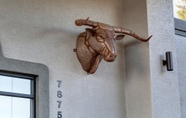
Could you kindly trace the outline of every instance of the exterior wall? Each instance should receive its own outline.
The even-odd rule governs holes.
[[[42,64],[34,63],[30,62],[22,61],[11,59],[5,58],[2,52],[1,43],[0,45],[0,73],[3,75],[13,75],[15,74],[24,76],[24,75],[28,74],[34,76],[38,76],[34,79],[36,79],[36,86],[35,84],[37,91],[33,94],[35,94],[36,100],[36,107],[35,105],[36,111],[40,111],[35,113],[37,114],[35,114],[37,118],[47,118],[49,115],[49,103],[48,105],[49,99],[49,76],[48,67]],[[1,110],[1,116],[3,116],[2,113],[3,111]],[[6,107],[4,111],[8,109]],[[9,116],[4,116],[7,117]],[[7,113],[9,113],[8,111]]]
[[[126,75],[125,80],[126,80],[125,84],[126,92],[126,98],[127,114],[127,118],[152,118],[151,93],[150,71],[149,54],[149,45],[147,41],[146,43],[138,41],[132,37],[127,37],[124,39],[125,51],[125,65]],[[146,38],[148,37],[148,30],[147,13],[147,9],[146,0],[137,1],[135,0],[125,0],[124,3],[124,7],[123,12],[124,10],[123,21],[123,27],[127,28],[133,31],[140,36]]]
[[[153,118],[181,118],[180,113],[181,115],[180,109],[179,90],[178,79],[177,58],[176,45],[176,41],[174,27],[173,8],[172,1],[168,0],[147,0],[148,22],[148,24],[149,34],[153,34],[153,37],[149,43],[150,49],[150,68],[151,80],[152,96],[152,100]],[[166,51],[171,51],[173,54],[174,71],[167,71],[165,67],[163,67],[162,62],[163,59]]]
[[[177,52],[177,58],[178,68],[178,72],[179,88],[180,98],[181,114],[181,118],[185,118],[186,116],[186,111],[185,113],[186,107],[186,82],[185,78],[186,80],[186,75],[185,71],[186,67],[186,61],[185,63],[186,57],[186,53],[185,49],[186,43],[186,37],[184,37],[176,35]]]
[[[181,97],[181,111],[184,110],[184,79],[185,75],[183,71],[184,67],[179,66],[182,61],[181,54],[184,49],[183,37],[175,36],[180,39],[176,44],[174,30],[174,24],[172,8],[172,3],[168,0],[142,0],[137,2],[136,0],[104,0],[100,1],[76,0],[40,0],[36,1],[30,0],[0,0],[0,37],[4,56],[8,58],[44,64],[49,67],[49,93],[50,99],[49,103],[50,107],[49,118],[57,118],[57,111],[61,110],[64,118],[181,118],[179,90]],[[76,44],[76,39],[79,33],[83,32],[85,27],[79,27],[75,26],[74,21],[80,18],[86,18],[90,16],[90,19],[129,29],[137,33],[142,37],[147,37],[152,34],[153,36],[149,43],[142,43],[130,37],[126,36],[123,41],[117,42],[117,47],[118,55],[115,62],[109,63],[102,61],[96,73],[92,75],[87,75],[83,70],[73,50]],[[162,64],[163,57],[166,51],[173,51],[174,71],[170,72],[166,71]],[[63,95],[62,100],[62,106],[59,110],[57,102],[57,89],[62,91]],[[57,80],[62,80],[62,86],[60,90],[57,86]],[[176,46],[180,47],[176,52]],[[179,88],[178,78],[181,85]],[[185,117],[184,113],[182,112],[182,117]],[[177,57],[178,59],[178,67],[177,64]]]
[[[12,0],[0,0],[0,36],[3,52],[5,57],[15,59],[46,64],[49,68],[49,72],[50,102],[48,103],[50,106],[50,118],[57,118],[57,110],[61,110],[64,118],[126,118],[125,100],[124,75],[125,77],[124,64],[124,49],[121,41],[117,43],[118,56],[115,62],[109,63],[102,61],[96,73],[92,75],[87,75],[83,70],[73,50],[75,48],[76,38],[82,31],[83,33],[85,27],[79,27],[75,26],[74,21],[80,18],[86,18],[90,16],[90,19],[99,21],[118,26],[120,26],[122,22],[121,18],[122,1],[120,0],[113,1],[113,0],[95,1],[79,0],[38,0],[20,0],[16,1]],[[63,94],[62,101],[62,108],[58,109],[57,98],[56,93],[58,89],[57,84],[57,80],[62,80],[62,86],[61,90]]]
[[[126,41],[125,51],[126,61],[125,67],[126,69],[126,87],[126,95],[127,117],[130,118],[151,118],[181,118],[180,105],[179,91],[177,63],[177,59],[176,44],[174,26],[174,20],[173,15],[172,2],[165,0],[146,0],[138,2],[134,1],[125,0],[124,9],[124,14],[123,23],[126,27],[131,29],[139,34],[143,34],[143,38],[148,35],[154,35],[149,42],[149,44],[144,43],[140,43],[131,39]],[[166,50],[173,52],[174,71],[170,72],[166,71],[163,65],[162,61],[164,58]]]

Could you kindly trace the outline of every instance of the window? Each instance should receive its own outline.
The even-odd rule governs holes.
[[[35,118],[35,101],[36,103],[35,94],[35,77],[31,76],[23,75],[19,74],[0,73],[0,118]]]
[[[186,0],[173,0],[174,12],[175,21],[174,19],[175,22],[175,34],[179,35],[184,36],[186,37]]]
[[[2,51],[1,44],[0,45],[0,73],[1,77],[13,77],[16,81],[23,80],[27,79],[28,81],[26,82],[30,83],[28,87],[27,85],[26,87],[30,88],[30,95],[27,91],[26,93],[19,89],[14,91],[0,90],[0,91],[9,93],[19,95],[18,97],[14,97],[6,95],[0,95],[2,99],[6,100],[8,100],[2,103],[8,102],[6,106],[3,106],[0,102],[0,107],[7,108],[9,106],[13,111],[14,107],[15,106],[10,107],[11,105],[11,100],[12,98],[12,103],[19,103],[19,101],[22,101],[22,104],[25,105],[27,104],[29,106],[30,104],[30,108],[29,110],[23,109],[25,110],[20,113],[26,113],[26,111],[30,112],[31,117],[23,117],[26,118],[49,118],[49,71],[48,67],[42,64],[18,60],[13,59],[5,58]],[[21,106],[21,104],[19,104],[19,105],[13,104],[16,105],[15,107],[24,108],[19,106]],[[0,116],[0,118],[8,118],[4,116],[2,116],[4,117]],[[24,95],[26,97],[20,97],[20,95]],[[9,112],[10,112],[14,113],[15,112],[10,110]],[[35,104],[32,104],[34,100]],[[15,111],[16,114],[19,111]],[[34,106],[36,108],[33,110]],[[2,113],[0,109],[0,114]],[[34,97],[33,99],[33,95],[34,93]],[[24,88],[26,90],[25,86]],[[35,88],[35,90],[32,89]],[[8,101],[9,98],[9,103]],[[18,110],[17,108],[15,109]]]
[[[186,0],[173,0],[174,10],[174,17],[178,19],[185,20],[186,20]]]

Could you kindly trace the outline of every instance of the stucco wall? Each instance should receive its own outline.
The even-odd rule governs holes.
[[[152,97],[152,101],[153,117],[156,118],[181,118],[179,95],[178,73],[177,66],[177,62],[176,41],[174,28],[174,24],[173,9],[172,1],[168,0],[147,0],[148,22],[148,26],[149,34],[153,34],[153,39],[149,42],[150,60],[150,67],[151,83]],[[168,52],[166,51],[171,51],[173,55],[174,69],[173,71],[167,71],[165,67],[163,66],[162,61],[165,57],[165,52]]]
[[[126,61],[126,66],[125,64],[126,72],[126,95],[127,117],[130,118],[181,118],[180,106],[179,89],[178,79],[177,60],[176,41],[174,27],[173,6],[171,1],[167,0],[144,0],[140,1],[130,0],[125,0],[124,9],[123,23],[126,27],[131,29],[144,37],[150,35],[154,35],[148,43],[140,43],[131,39],[126,41],[125,51]],[[174,71],[168,72],[163,65],[162,61],[164,58],[166,51],[171,51],[173,54],[174,67]]]
[[[186,53],[185,49],[186,43],[186,37],[184,37],[176,35],[177,52],[177,58],[178,68],[178,72],[179,88],[180,97],[181,113],[181,118],[185,118],[186,116],[186,111],[185,113],[186,107],[186,71],[185,73],[186,69],[186,61],[185,63],[186,57]]]
[[[125,80],[126,80],[125,84],[126,94],[127,118],[152,118],[151,93],[150,71],[149,54],[149,42],[141,42],[132,37],[127,36],[124,40],[125,50],[125,65],[126,75]],[[124,0],[125,3],[123,9],[124,13],[123,18],[123,27],[127,28],[131,30],[143,38],[147,38],[150,34],[148,34],[147,10],[147,7],[146,0],[137,1],[135,0]],[[149,40],[153,40],[153,37],[152,39]]]
[[[177,36],[180,40],[176,44],[174,32],[174,25],[172,3],[168,0],[144,0],[140,1],[132,0],[93,0],[44,0],[0,0],[0,38],[3,52],[5,57],[20,60],[22,60],[44,64],[49,67],[49,75],[50,103],[44,103],[50,105],[49,118],[56,118],[59,110],[62,112],[64,118],[149,118],[180,118],[180,104],[179,89],[181,97],[181,109],[183,112],[184,106],[184,87],[179,86],[178,79],[182,82],[185,75],[183,71],[184,67],[179,66],[182,59],[179,57],[184,49],[184,43],[180,42],[185,39]],[[79,33],[83,32],[85,27],[79,27],[75,26],[74,21],[80,18],[88,18],[94,20],[107,23],[112,25],[119,26],[132,30],[142,37],[148,37],[148,35],[154,35],[149,43],[142,43],[130,37],[126,36],[123,42],[118,40],[117,45],[118,56],[115,62],[109,63],[102,61],[96,73],[92,75],[87,75],[83,70],[73,50],[75,47],[76,39]],[[174,71],[170,72],[166,71],[162,64],[163,57],[166,51],[173,52]],[[62,80],[62,87],[59,89],[63,92],[62,103],[62,107],[58,110],[57,97],[57,80]],[[176,46],[181,47],[176,52]],[[178,67],[177,64],[177,56],[178,58]]]
[[[0,0],[0,36],[3,52],[5,57],[39,63],[43,63],[49,67],[49,71],[50,99],[50,103],[45,103],[50,105],[50,118],[56,118],[58,109],[57,106],[57,101],[56,92],[58,89],[56,80],[62,80],[62,88],[60,89],[63,93],[61,110],[64,118],[126,118],[125,106],[124,69],[124,48],[122,42],[118,42],[117,45],[118,56],[115,62],[109,63],[102,61],[96,73],[92,75],[88,75],[83,71],[73,50],[75,48],[76,38],[78,34],[84,31],[84,27],[79,27],[75,26],[74,21],[79,18],[85,18],[90,17],[90,19],[107,23],[113,25],[120,26],[122,22],[121,18],[122,10],[122,1],[118,0],[114,1],[110,0],[93,0],[95,1],[81,0],[40,0],[36,1],[30,0]]]

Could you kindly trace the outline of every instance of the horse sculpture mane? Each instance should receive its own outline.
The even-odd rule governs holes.
[[[146,42],[152,37],[151,35],[148,39],[144,39],[138,36],[138,35],[131,31],[126,29],[108,25],[103,23],[92,21],[87,18],[88,19],[79,19],[75,21],[76,26],[80,26],[84,25],[92,27],[93,28],[86,28],[86,31],[80,34],[77,39],[76,45],[76,49],[74,49],[74,52],[76,52],[78,59],[81,64],[83,69],[89,74],[92,74],[97,70],[98,66],[102,59],[106,60],[104,61],[113,62],[116,58],[117,54],[115,44],[115,40],[122,40],[125,35],[129,35],[141,41]],[[116,33],[119,33],[123,35],[116,35]]]

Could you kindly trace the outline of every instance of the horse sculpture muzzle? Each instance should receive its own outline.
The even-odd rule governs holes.
[[[106,60],[104,61],[112,62],[116,59],[117,55],[115,44],[115,41],[123,39],[124,35],[129,35],[143,42],[147,42],[152,36],[146,39],[144,39],[138,36],[138,35],[131,31],[123,28],[120,28],[108,25],[103,23],[92,21],[87,18],[88,19],[79,19],[75,21],[75,24],[78,26],[86,25],[92,27],[90,30],[90,28],[86,28],[86,31],[82,33],[78,36],[76,45],[76,49],[74,49],[74,52],[76,52],[78,59],[80,62],[84,70],[89,74],[89,73],[92,74],[97,70],[98,66],[102,59]],[[123,35],[116,35],[116,33],[125,34]]]

